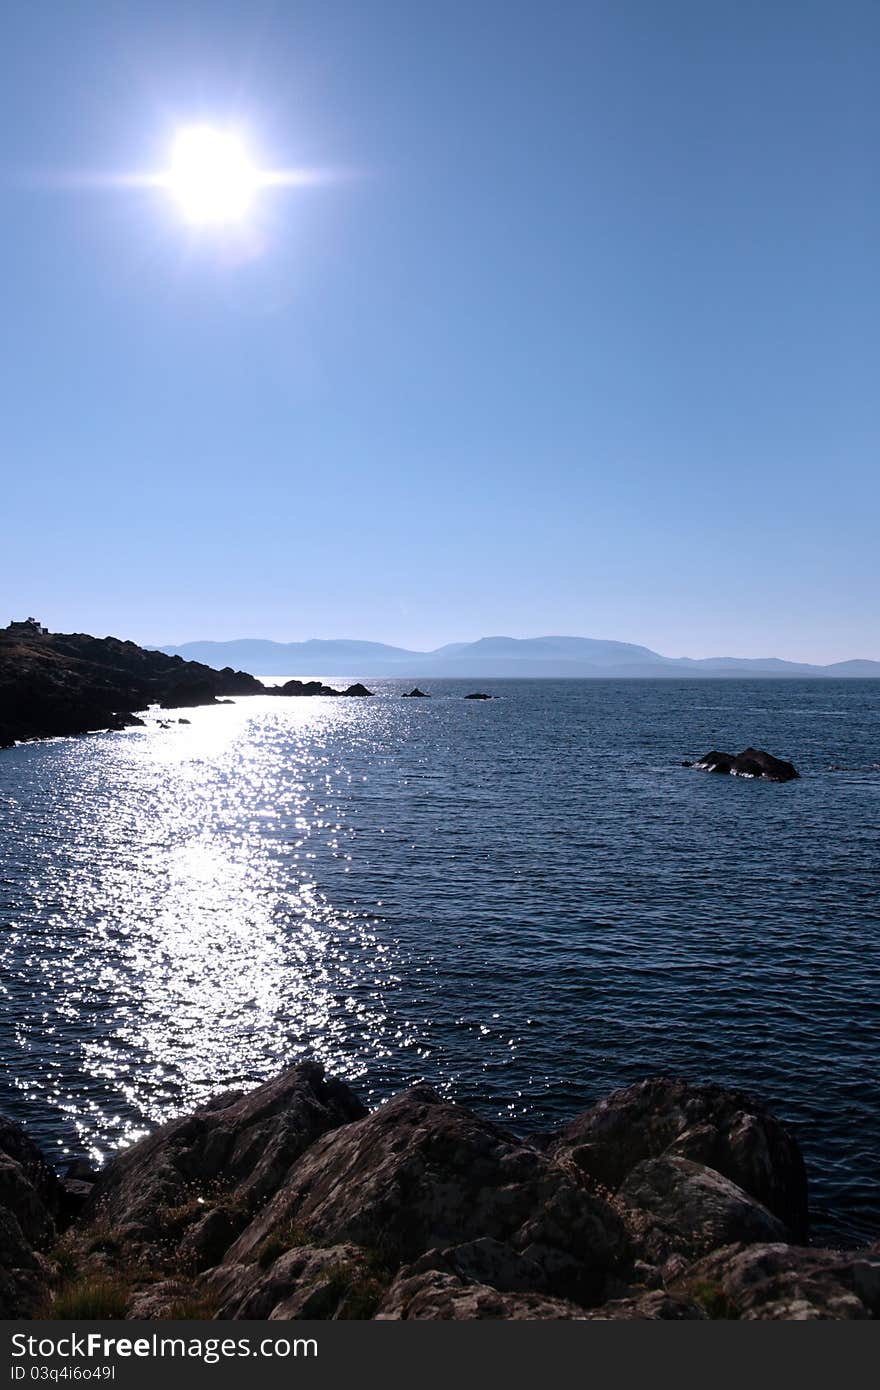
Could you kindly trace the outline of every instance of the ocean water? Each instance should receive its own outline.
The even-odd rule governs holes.
[[[24,746],[0,753],[0,1107],[25,1122],[60,1161],[85,1152],[98,1162],[154,1125],[225,1087],[252,1085],[298,1057],[317,1056],[374,1103],[419,1078],[523,1132],[554,1126],[618,1086],[660,1072],[752,1089],[796,1129],[809,1167],[816,1239],[850,1243],[880,1235],[880,682],[720,681],[488,681],[498,700],[466,702],[467,682],[433,682],[431,700],[401,700],[402,682],[376,681],[374,700],[245,698],[232,706],[176,712],[189,723]],[[679,765],[713,747],[736,751],[750,743],[796,762],[803,779],[785,786],[705,774]]]

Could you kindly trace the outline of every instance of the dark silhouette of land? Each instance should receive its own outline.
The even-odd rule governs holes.
[[[282,688],[267,688],[251,674],[228,667],[219,670],[112,637],[98,638],[84,634],[49,634],[34,618],[0,629],[0,747],[8,747],[18,741],[120,729],[142,723],[135,712],[156,703],[165,709],[210,705],[235,696],[270,694],[282,696],[340,695],[363,696],[371,693],[360,683],[341,692],[317,682],[290,681]]]

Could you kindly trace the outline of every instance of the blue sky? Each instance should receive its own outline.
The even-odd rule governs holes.
[[[52,627],[170,642],[195,638],[356,636],[422,647],[494,633],[567,632],[641,642],[672,655],[774,655],[819,660],[880,655],[878,552],[878,193],[880,5],[851,1],[555,0],[320,0],[316,3],[95,2],[40,5],[11,0],[5,10],[0,122],[0,247],[3,269],[1,621],[33,612]],[[82,176],[162,168],[177,129],[202,121],[244,128],[265,163],[339,171],[328,183],[263,192],[250,225],[236,233],[186,226],[163,189],[105,187]]]

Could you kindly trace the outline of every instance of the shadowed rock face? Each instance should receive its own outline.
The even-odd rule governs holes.
[[[0,1317],[32,1317],[84,1281],[111,1280],[127,1317],[209,1316],[264,1319],[355,1318],[690,1320],[721,1316],[756,1319],[873,1318],[880,1316],[880,1247],[848,1252],[809,1249],[789,1243],[789,1232],[806,1228],[806,1190],[800,1153],[788,1132],[754,1100],[741,1093],[659,1077],[619,1091],[541,1142],[527,1143],[420,1084],[368,1115],[351,1090],[305,1062],[246,1094],[228,1092],[189,1116],[174,1120],[111,1161],[64,1237],[64,1264],[54,1264],[56,1217],[64,1202],[56,1177],[19,1126],[0,1120]]]
[[[713,772],[780,782],[797,779],[800,775],[792,763],[778,759],[764,751],[749,747],[736,755],[715,751],[706,754],[692,765],[697,769]]]

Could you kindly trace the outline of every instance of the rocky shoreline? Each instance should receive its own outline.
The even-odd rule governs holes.
[[[120,1153],[98,1174],[78,1166],[61,1180],[21,1127],[0,1118],[0,1318],[443,1319],[875,1319],[880,1317],[880,1242],[861,1251],[808,1247],[807,1173],[793,1135],[757,1101],[744,1093],[660,1077],[618,1091],[552,1133],[527,1141],[418,1084],[369,1114],[353,1090],[306,1061],[249,1092],[227,1092]]]
[[[113,637],[97,638],[84,634],[56,634],[47,632],[33,619],[0,630],[0,749],[22,741],[122,729],[144,723],[135,712],[154,704],[166,709],[212,705],[234,697],[251,695],[304,696],[368,696],[372,693],[359,683],[342,691],[314,682],[293,680],[280,687],[268,687],[248,673],[227,668],[218,671],[204,665],[140,647]]]

